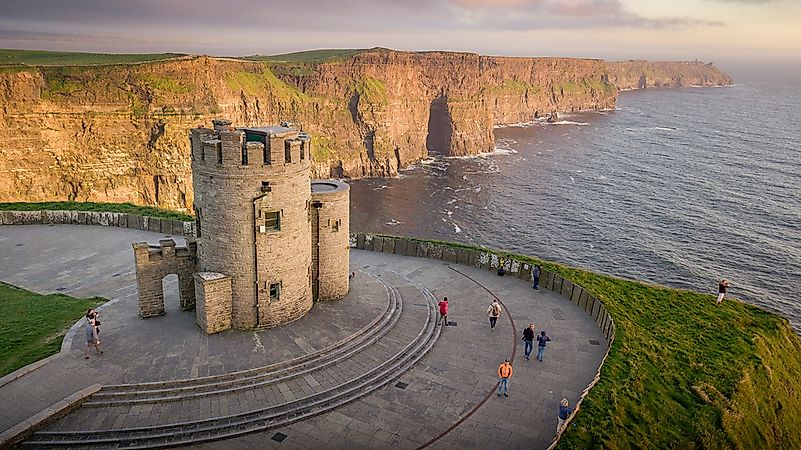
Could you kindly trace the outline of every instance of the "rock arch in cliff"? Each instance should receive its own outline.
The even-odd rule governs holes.
[[[448,107],[447,97],[443,94],[431,101],[429,113],[428,127],[426,141],[426,147],[429,154],[437,154],[448,155],[450,154],[452,135],[452,119]]]

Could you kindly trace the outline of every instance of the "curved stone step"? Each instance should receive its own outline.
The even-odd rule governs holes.
[[[326,390],[296,400],[243,413],[194,421],[145,427],[124,428],[98,431],[37,432],[23,445],[42,447],[84,446],[118,448],[154,448],[203,443],[282,426],[332,409],[362,397],[392,382],[410,368],[431,349],[439,336],[441,328],[436,326],[435,299],[431,293],[417,285],[429,303],[425,324],[412,341],[390,358],[356,378]]]
[[[403,311],[402,298],[396,288],[376,277],[385,288],[388,294],[387,307],[382,315],[355,334],[335,344],[317,352],[273,365],[238,373],[239,377],[227,377],[222,380],[214,380],[209,382],[207,377],[196,382],[185,380],[171,387],[156,386],[149,384],[138,390],[129,390],[127,384],[125,389],[117,391],[112,387],[108,390],[104,388],[83,405],[87,407],[103,407],[178,401],[221,394],[228,394],[248,389],[271,385],[313,372],[343,361],[377,342],[396,325]]]

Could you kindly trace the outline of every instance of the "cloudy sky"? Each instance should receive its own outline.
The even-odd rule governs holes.
[[[306,49],[387,47],[404,50],[448,50],[519,56],[570,56],[615,59],[690,59],[715,60],[756,59],[801,60],[801,0],[288,0],[281,2],[267,0],[0,0],[0,48],[14,48],[116,52],[176,52],[226,55],[273,54]]]

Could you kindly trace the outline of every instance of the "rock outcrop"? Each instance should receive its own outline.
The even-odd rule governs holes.
[[[693,64],[666,65],[649,69],[648,63],[637,62],[608,64],[601,60],[557,58],[516,58],[440,52],[413,53],[376,49],[337,59],[313,63],[275,63],[202,57],[128,65],[0,68],[0,201],[83,200],[138,203],[191,212],[192,194],[187,130],[221,116],[242,127],[291,121],[312,135],[316,177],[348,177],[395,176],[398,169],[433,154],[466,155],[494,150],[493,126],[527,121],[558,112],[614,108],[617,96],[616,82],[627,89],[645,74],[648,87],[678,77],[681,85],[696,84],[696,72],[704,84],[731,82],[716,69],[703,72]]]

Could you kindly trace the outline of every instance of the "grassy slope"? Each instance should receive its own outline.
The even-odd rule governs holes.
[[[302,62],[321,62],[336,59],[343,59],[364,51],[364,49],[320,49],[318,50],[313,50],[274,55],[256,55],[244,57],[241,59],[260,61],[283,62],[297,63]]]
[[[80,299],[60,294],[40,295],[2,283],[0,283],[0,377],[26,365],[58,352],[64,336],[71,325],[85,314],[88,308],[96,306],[106,301],[102,298]]]
[[[18,50],[0,49],[0,65],[15,65],[19,64],[36,65],[84,65],[107,64],[134,63],[177,58],[187,55],[173,53],[155,54],[116,54],[94,53],[62,52],[30,50]]]
[[[191,216],[177,212],[165,210],[153,207],[139,206],[128,203],[106,203],[84,202],[15,202],[10,203],[0,203],[0,211],[26,211],[49,210],[93,211],[101,211],[136,214],[139,215],[174,220],[191,221],[195,219]]]
[[[801,448],[801,341],[785,319],[750,305],[730,300],[716,307],[713,295],[667,288],[607,276],[543,261],[544,268],[557,272],[590,290],[605,304],[616,323],[616,340],[602,371],[602,379],[583,402],[581,411],[560,444],[559,448]],[[540,262],[534,258],[518,257],[522,261]],[[465,248],[475,248],[459,244],[447,244]]]

